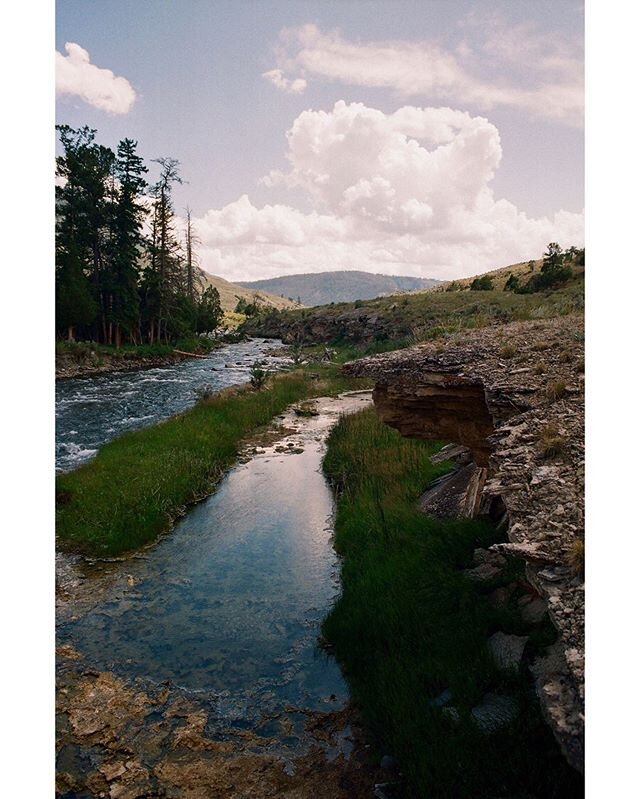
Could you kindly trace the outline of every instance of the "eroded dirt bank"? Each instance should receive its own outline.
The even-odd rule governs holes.
[[[142,797],[230,797],[332,797],[372,797],[376,784],[395,781],[394,773],[377,768],[379,762],[352,706],[333,694],[316,702],[290,703],[279,697],[275,681],[270,691],[260,678],[241,691],[189,687],[188,680],[157,679],[164,655],[154,662],[155,671],[129,662],[125,650],[100,651],[100,630],[117,620],[119,633],[134,626],[143,638],[149,628],[137,620],[156,604],[169,626],[152,645],[172,647],[172,623],[198,623],[199,598],[187,599],[199,578],[195,572],[190,579],[174,568],[177,588],[153,560],[156,546],[129,558],[90,562],[60,553],[57,566],[57,616],[59,627],[57,658],[57,792],[60,797],[127,799]],[[269,463],[304,472],[307,455],[321,447],[324,436],[339,413],[358,409],[370,402],[370,395],[360,393],[338,399],[318,400],[278,418],[276,426],[248,444],[242,456],[247,466],[238,466],[239,482],[247,481],[251,465],[257,462],[268,483]],[[310,613],[294,634],[293,654],[303,651],[307,641],[316,639],[320,629],[311,620],[324,609],[299,607],[299,613]],[[294,686],[304,683],[304,678],[287,652],[270,679]],[[292,622],[277,619],[274,636],[287,634]],[[174,615],[183,591],[187,616]],[[325,546],[320,530],[309,539],[314,547]],[[223,683],[232,664],[228,659],[219,676]],[[200,665],[197,679],[201,681],[210,665]],[[322,560],[315,562],[311,573],[321,575]],[[202,635],[215,618],[202,618]],[[162,600],[162,581],[168,581],[166,601]],[[257,605],[251,614],[257,618],[261,609]],[[313,670],[313,659],[304,667]],[[112,659],[114,668],[104,667]],[[307,556],[297,549],[298,558]]]
[[[469,454],[463,488],[458,487],[458,513],[492,513],[507,523],[509,542],[491,548],[525,559],[529,584],[545,600],[550,618],[558,632],[558,642],[532,667],[543,710],[569,762],[581,770],[584,748],[584,318],[565,317],[552,320],[525,322],[467,331],[443,340],[353,362],[344,366],[346,374],[375,378],[374,402],[381,418],[406,436],[457,441]]]

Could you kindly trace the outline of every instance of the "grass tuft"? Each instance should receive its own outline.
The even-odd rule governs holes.
[[[568,555],[568,565],[574,575],[579,576],[584,576],[585,566],[585,547],[584,540],[580,538],[576,538],[572,543]]]
[[[545,395],[550,402],[555,402],[565,396],[567,387],[566,381],[562,380],[556,380],[548,383],[545,390]]]
[[[554,423],[550,423],[543,428],[540,433],[540,444],[543,458],[548,459],[559,457],[565,450],[567,445],[567,441],[565,437],[561,435],[558,425]]]

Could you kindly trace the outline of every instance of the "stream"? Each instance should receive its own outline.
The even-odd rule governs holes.
[[[148,425],[184,410],[196,401],[198,389],[209,385],[215,390],[248,381],[250,368],[256,360],[263,360],[269,369],[277,369],[290,359],[267,354],[281,347],[280,340],[252,340],[223,346],[213,351],[205,358],[189,358],[172,365],[127,372],[115,372],[86,377],[61,380],[56,383],[56,431],[55,460],[57,472],[73,469],[92,456],[101,445],[124,432]]]
[[[332,546],[333,496],[320,468],[327,436],[340,414],[358,411],[371,402],[369,392],[354,392],[335,399],[317,400],[317,416],[298,417],[290,410],[277,419],[271,439],[250,443],[241,460],[224,478],[213,495],[196,505],[157,544],[130,558],[90,563],[64,554],[58,555],[58,648],[80,654],[84,666],[114,675],[128,684],[144,685],[147,693],[163,684],[204,708],[207,735],[228,737],[242,731],[263,738],[285,763],[308,746],[308,714],[339,712],[348,700],[347,688],[337,663],[318,646],[320,626],[340,590],[338,558]],[[65,774],[81,768],[78,741],[71,736],[74,743],[62,747]],[[347,728],[332,752],[348,756],[351,746]]]

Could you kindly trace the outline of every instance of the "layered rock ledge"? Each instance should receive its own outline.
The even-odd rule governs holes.
[[[507,526],[508,543],[493,545],[495,550],[525,559],[528,580],[547,603],[549,616],[558,631],[558,641],[546,657],[538,659],[533,670],[544,713],[570,763],[582,769],[584,742],[584,353],[583,317],[573,316],[546,320],[522,322],[465,331],[450,338],[352,362],[343,366],[346,374],[375,378],[374,402],[381,419],[408,437],[448,440],[469,449],[475,468],[469,483],[473,494],[460,504],[470,514],[500,511]]]

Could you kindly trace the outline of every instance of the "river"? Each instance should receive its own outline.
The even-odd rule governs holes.
[[[248,380],[251,366],[257,360],[264,360],[268,368],[277,369],[289,359],[266,354],[282,346],[280,341],[253,340],[229,345],[211,352],[207,358],[190,358],[172,365],[128,372],[115,372],[90,377],[61,380],[56,383],[56,429],[55,462],[57,471],[66,471],[74,468],[92,456],[100,446],[123,432],[151,424],[181,411],[195,402],[197,390],[208,385],[216,390]]]

